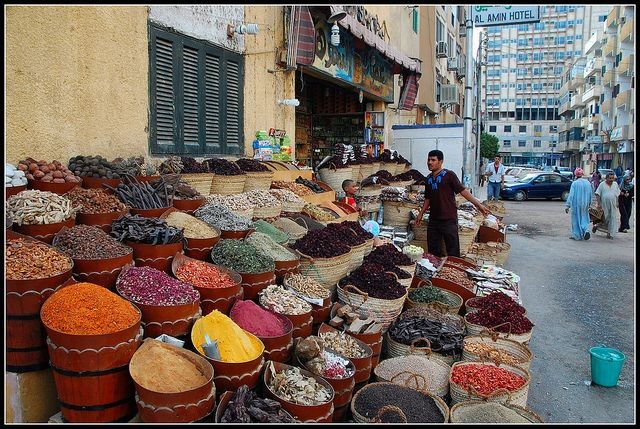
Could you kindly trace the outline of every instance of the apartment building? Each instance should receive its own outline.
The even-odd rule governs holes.
[[[482,79],[483,118],[486,132],[496,135],[500,143],[499,150],[506,164],[554,165],[575,166],[572,160],[573,141],[581,141],[585,137],[575,129],[570,135],[572,123],[566,124],[560,110],[567,107],[559,97],[564,85],[574,85],[569,77],[583,77],[585,60],[576,62],[574,58],[582,58],[586,43],[597,28],[601,28],[612,6],[602,5],[559,5],[555,6],[540,6],[540,21],[536,23],[489,27],[484,30],[488,39],[485,54],[486,65]],[[577,100],[582,97],[573,97],[572,102]]]

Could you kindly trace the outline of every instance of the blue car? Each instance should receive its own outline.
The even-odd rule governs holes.
[[[500,197],[504,199],[513,199],[517,201],[523,201],[529,199],[543,198],[549,200],[555,198],[559,198],[563,201],[567,200],[572,181],[565,177],[557,173],[551,172],[541,172],[537,173],[532,173],[528,174],[514,182],[509,183],[505,183],[504,189],[501,190]]]

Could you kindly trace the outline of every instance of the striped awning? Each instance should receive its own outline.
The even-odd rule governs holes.
[[[415,73],[411,73],[403,77],[403,85],[399,102],[399,110],[412,110],[414,106],[418,91],[418,82],[419,76]]]
[[[421,69],[419,60],[413,59],[388,44],[372,31],[367,28],[353,17],[348,15],[337,23],[356,37],[362,40],[368,45],[375,48],[386,57],[394,62],[411,71],[419,73]],[[332,14],[344,10],[340,5],[331,5],[330,8]]]
[[[315,56],[315,36],[316,34],[314,24],[308,6],[293,6],[294,14],[294,29],[295,63],[301,65],[309,65],[313,64]]]

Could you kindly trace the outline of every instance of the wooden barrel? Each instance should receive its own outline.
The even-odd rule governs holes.
[[[112,258],[102,259],[73,259],[74,263],[73,271],[74,275],[78,281],[92,283],[100,285],[114,291],[117,278],[124,267],[133,263],[133,249],[128,254]]]
[[[143,331],[140,325],[141,316],[133,325],[117,332],[100,335],[75,335],[62,333],[45,326],[51,366],[63,418],[71,423],[128,422],[136,413],[134,384],[129,373],[129,362],[142,341]]]
[[[39,180],[34,180],[28,179],[28,185],[29,189],[52,192],[59,195],[63,195],[75,187],[81,185],[81,182],[66,182],[62,183],[46,182]]]
[[[244,291],[244,299],[256,301],[257,298],[260,292],[268,286],[276,283],[276,278],[274,270],[261,273],[239,273],[243,279],[241,284]]]
[[[93,214],[83,213],[80,212],[76,214],[76,224],[92,225],[96,226],[108,233],[110,233],[112,228],[112,222],[125,214],[130,213],[128,208],[120,212],[97,213]]]
[[[28,280],[6,280],[6,370],[17,373],[40,370],[49,367],[49,357],[46,341],[46,333],[40,318],[40,310],[42,305],[51,294],[71,278],[72,268],[65,272],[49,278]]]
[[[149,266],[168,273],[171,273],[171,263],[176,253],[182,252],[183,246],[182,242],[167,244],[154,244],[138,243],[130,241],[126,241],[125,244],[133,248],[133,255],[136,267]]]
[[[155,208],[149,209],[132,208],[128,209],[132,215],[138,215],[142,217],[149,218],[153,218],[160,217],[166,210],[170,208],[170,207]]]
[[[177,209],[185,212],[191,215],[193,215],[196,210],[200,207],[205,204],[205,198],[191,199],[182,199],[175,198],[173,201],[173,206]]]
[[[373,352],[371,348],[365,343],[355,338],[361,349],[365,351],[365,356],[359,357],[345,356],[354,363],[356,372],[354,378],[356,384],[366,383],[369,379],[372,371],[371,363]],[[338,330],[324,323],[323,322],[318,331],[319,335],[326,332],[339,332]]]
[[[29,236],[46,243],[51,244],[55,236],[63,227],[71,228],[77,223],[74,217],[61,222],[46,224],[29,225],[25,224],[21,225],[14,224],[13,227],[16,232]]]
[[[276,280],[277,284],[282,285],[285,275],[290,274],[295,274],[299,273],[300,267],[300,260],[298,259],[288,261],[275,261],[275,270]]]

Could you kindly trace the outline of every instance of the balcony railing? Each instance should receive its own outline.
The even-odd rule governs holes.
[[[605,72],[605,73],[602,80],[604,86],[612,86],[614,81],[615,75],[615,71],[613,70],[609,70]]]
[[[615,100],[616,100],[616,108],[619,109],[624,109],[628,111],[631,109],[630,103],[632,98],[631,89],[627,89],[627,90],[620,92],[617,96]]]
[[[560,115],[570,110],[570,105],[569,101],[568,101],[564,103],[558,106],[558,114]]]
[[[573,76],[569,82],[568,90],[574,89],[583,85],[585,81],[584,75],[580,74],[580,75]]]
[[[594,85],[588,89],[583,95],[581,100],[585,103],[590,100],[595,98],[599,98],[601,95],[603,91],[603,89],[602,85]]]
[[[613,6],[612,10],[607,17],[607,18],[605,22],[605,28],[611,27],[612,26],[617,26],[620,12],[620,8],[617,6]]]
[[[612,98],[604,101],[601,105],[601,110],[600,108],[601,113],[610,113],[611,110],[613,106],[613,98]]]
[[[580,150],[580,148],[582,141],[580,140],[569,140],[568,142],[567,140],[566,150]]]
[[[585,66],[584,77],[586,78],[596,73],[600,72],[602,67],[603,63],[602,59],[593,59],[592,61],[588,62],[586,68]]]
[[[589,118],[587,117],[583,117],[582,119],[581,117],[580,125],[582,128],[586,128],[587,127],[589,122]]]
[[[628,42],[626,41],[632,42],[633,40],[633,32],[635,25],[635,19],[633,18],[627,18],[625,23],[622,28],[620,32],[620,38],[622,42]]]
[[[605,56],[614,56],[614,54],[616,50],[616,39],[615,35],[609,35],[608,38],[607,42],[603,48],[603,52]]]
[[[574,93],[573,97],[571,98],[570,105],[570,109],[574,109],[578,107],[582,107],[586,104],[582,101],[582,95],[577,93]]]
[[[589,117],[589,123],[591,124],[595,124],[599,123],[600,119],[600,115],[598,114],[591,114]]]
[[[627,76],[631,76],[634,70],[633,70],[635,62],[634,63],[635,58],[634,54],[630,54],[626,56],[625,56],[619,64],[617,69],[619,74]]]
[[[581,118],[577,118],[570,121],[570,128],[580,128],[581,126]]]

